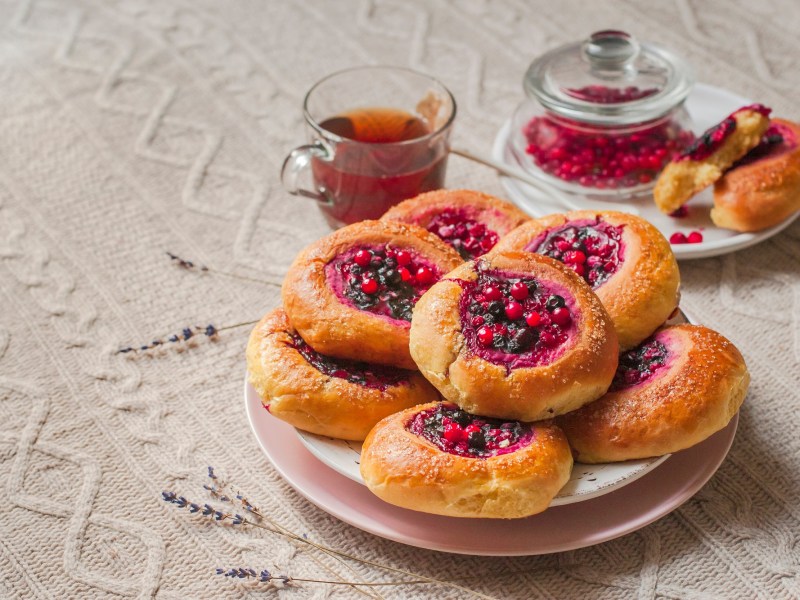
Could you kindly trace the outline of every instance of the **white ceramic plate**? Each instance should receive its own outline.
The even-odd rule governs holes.
[[[697,230],[702,232],[704,239],[702,243],[673,245],[673,251],[679,260],[711,257],[743,249],[773,236],[788,226],[799,216],[800,211],[777,226],[755,233],[740,233],[716,227],[710,219],[709,212],[713,204],[712,190],[708,188],[688,202],[689,216],[682,218],[673,218],[663,214],[656,207],[649,192],[646,196],[617,202],[621,207],[633,205],[641,216],[652,223],[668,238],[675,232],[687,233]],[[753,102],[726,90],[709,85],[697,84],[687,100],[686,107],[695,124],[696,133],[700,133],[720,121],[733,111]],[[506,177],[500,178],[512,201],[534,217],[565,211],[560,205],[548,201],[541,192],[522,182]],[[492,152],[494,159],[519,167],[520,165],[507,146],[511,125],[510,119],[496,136]],[[594,209],[590,200],[574,195],[573,199],[578,203],[585,203],[585,209]],[[604,197],[603,202],[609,202],[610,198]]]
[[[570,479],[551,503],[551,506],[560,506],[591,499],[608,493],[633,482],[662,464],[670,455],[649,459],[592,465],[576,463]],[[310,453],[330,468],[356,482],[364,484],[359,468],[362,443],[337,439],[297,430],[297,436]],[[668,323],[675,324],[696,321],[681,312]]]
[[[279,474],[303,497],[342,521],[378,536],[417,547],[455,553],[495,556],[514,556],[552,553],[590,546],[633,532],[668,514],[692,496],[710,479],[724,459],[734,438],[738,419],[738,412],[726,428],[698,445],[675,454],[656,470],[613,492],[583,503],[552,507],[542,513],[523,519],[462,519],[416,512],[391,505],[374,496],[366,487],[347,478],[327,467],[307,451],[291,426],[270,415],[251,386],[245,384],[245,408],[253,434],[267,457]]]
[[[667,459],[669,455],[652,459],[593,465],[576,463],[569,481],[551,503],[551,506],[565,505],[586,500],[600,496],[632,482],[654,469]],[[297,435],[305,447],[318,459],[332,469],[354,481],[364,485],[359,469],[361,443],[331,438],[297,430]]]

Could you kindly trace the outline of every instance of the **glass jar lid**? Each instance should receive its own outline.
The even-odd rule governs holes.
[[[689,66],[675,54],[659,46],[639,43],[633,36],[623,31],[607,30],[594,33],[585,41],[562,46],[544,54],[531,64],[524,77],[524,87],[527,95],[540,103],[546,109],[562,117],[588,123],[605,125],[642,123],[663,116],[682,103],[691,90],[693,79]]]

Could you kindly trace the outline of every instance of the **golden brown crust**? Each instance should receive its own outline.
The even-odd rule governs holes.
[[[555,214],[526,222],[499,241],[492,252],[523,251],[528,244],[544,232],[572,221],[600,219],[614,226],[622,226],[623,260],[617,272],[603,284],[594,291],[602,302],[614,324],[622,351],[635,346],[650,335],[667,320],[679,303],[680,275],[678,265],[669,243],[653,225],[638,216],[612,211],[572,211],[561,214]]]
[[[361,474],[370,490],[386,502],[413,510],[448,516],[482,518],[517,518],[529,516],[545,510],[558,492],[569,479],[572,466],[572,457],[564,434],[550,421],[535,424],[532,442],[516,451],[486,458],[468,458],[442,451],[424,438],[408,431],[405,426],[414,414],[436,405],[432,403],[409,409],[386,418],[376,425],[365,440],[361,456]]]
[[[675,211],[697,193],[716,182],[731,165],[756,146],[769,125],[768,117],[755,110],[739,110],[733,116],[736,122],[736,128],[723,142],[719,148],[705,159],[697,160],[688,159],[670,162],[659,176],[654,189],[654,199],[657,206],[662,212],[667,213]]]
[[[674,359],[651,379],[639,385],[610,392],[598,400],[558,419],[568,438],[578,461],[592,463],[613,462],[664,455],[693,446],[726,426],[744,400],[750,379],[744,359],[734,345],[720,334],[704,327],[684,324],[665,328],[657,334],[675,355]]]
[[[308,246],[298,255],[288,271],[282,287],[283,305],[292,325],[308,344],[325,355],[413,369],[417,368],[408,352],[409,323],[386,318],[343,304],[327,281],[325,266],[338,255],[354,246],[389,244],[396,247],[411,249],[438,267],[443,275],[463,262],[458,253],[436,236],[417,226],[395,222],[363,221],[340,229]]]
[[[411,354],[425,377],[448,399],[470,413],[516,420],[533,421],[547,418],[573,410],[601,396],[608,389],[617,366],[618,343],[614,327],[603,306],[584,281],[561,263],[547,257],[529,253],[492,254],[463,265],[432,287],[418,302],[413,313],[410,342]],[[525,274],[563,286],[574,296],[578,310],[575,316],[577,332],[564,353],[552,363],[537,367],[516,368],[507,373],[506,366],[494,364],[475,355],[468,349],[461,330],[460,303],[462,288],[454,279],[473,280],[477,277],[475,270],[477,262],[489,268]]]
[[[271,414],[298,428],[322,435],[351,440],[363,440],[371,428],[384,417],[419,403],[438,400],[438,392],[417,372],[409,371],[406,383],[389,386],[382,390],[348,382],[344,379],[325,375],[308,362],[293,346],[292,329],[284,311],[279,308],[268,313],[254,328],[249,339],[246,355],[249,381]]]
[[[456,208],[466,211],[467,216],[482,223],[501,237],[531,217],[509,202],[493,196],[473,190],[455,189],[443,189],[424,193],[404,201],[388,210],[380,219],[416,224],[426,229],[433,218],[445,210]]]
[[[778,224],[800,209],[800,144],[793,149],[773,157],[766,157],[755,162],[728,171],[714,186],[714,206],[711,211],[711,219],[717,226],[742,232],[758,231]],[[796,140],[800,141],[800,125],[781,119],[773,119],[771,123],[782,125],[793,132]]]

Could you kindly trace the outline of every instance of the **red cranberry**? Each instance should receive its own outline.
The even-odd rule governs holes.
[[[686,235],[681,232],[675,232],[670,236],[669,240],[671,244],[684,244],[688,242]]]
[[[567,264],[581,264],[587,261],[587,257],[583,252],[579,250],[573,250],[566,252],[563,256],[563,262]]]
[[[505,309],[506,316],[511,320],[516,320],[522,318],[523,314],[523,308],[521,304],[517,302],[512,300],[506,304]]]
[[[581,276],[581,277],[585,275],[586,269],[584,263],[573,263],[566,265],[579,275]]]
[[[529,290],[526,284],[522,282],[516,282],[511,286],[510,291],[512,297],[517,300],[523,300],[529,297]]]
[[[536,312],[531,312],[527,314],[526,313],[525,318],[526,322],[529,326],[534,327],[540,324],[541,320],[541,315]]]
[[[465,433],[468,435],[474,432],[480,432],[481,428],[476,425],[477,424],[471,423],[465,429]]]
[[[687,242],[690,243],[701,243],[703,240],[703,234],[698,231],[692,231],[687,237]]]
[[[400,267],[397,272],[400,274],[402,282],[407,282],[411,279],[412,275],[408,269],[404,267]]]
[[[405,250],[398,250],[396,253],[395,258],[399,266],[404,266],[408,265],[411,261],[411,256],[409,252]]]
[[[454,444],[465,440],[466,436],[465,432],[458,424],[453,422],[448,422],[450,423],[445,424],[443,432],[443,437],[448,441]]]
[[[481,327],[485,322],[485,320],[483,316],[477,315],[472,318],[471,323],[472,327]]]
[[[552,313],[552,321],[563,328],[569,326],[572,320],[569,310],[566,308],[562,307],[560,308],[556,308]]]
[[[361,286],[362,291],[367,294],[375,294],[378,290],[378,286],[379,288],[378,282],[374,279],[363,279]]]
[[[494,335],[493,331],[489,328],[484,326],[477,330],[477,334],[478,340],[482,345],[487,346],[491,345],[493,341]]]
[[[540,340],[545,346],[552,347],[557,343],[557,339],[555,335],[548,331],[543,331],[540,335]]]
[[[503,296],[502,292],[498,286],[488,285],[483,288],[483,295],[487,300],[491,301],[500,300]]]
[[[417,270],[416,276],[417,282],[424,285],[432,282],[434,278],[434,273],[429,267],[423,266]]]
[[[372,259],[372,254],[367,250],[362,249],[357,252],[354,257],[355,263],[361,267],[365,267],[369,265]]]

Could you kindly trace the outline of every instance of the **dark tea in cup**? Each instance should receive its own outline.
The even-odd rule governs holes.
[[[317,84],[306,97],[305,113],[312,144],[295,149],[287,158],[282,175],[284,184],[291,193],[316,199],[327,220],[334,227],[379,217],[394,204],[423,192],[441,188],[444,182],[450,128],[455,114],[455,104],[447,89],[434,80],[412,71],[385,67],[364,67],[333,75]],[[312,185],[303,188],[297,180],[309,165]]]
[[[330,216],[337,221],[346,224],[379,217],[394,204],[423,192],[441,188],[445,182],[446,154],[437,153],[436,149],[420,144],[400,144],[428,136],[431,130],[424,120],[403,110],[388,108],[364,108],[327,119],[320,124],[322,128],[340,137],[357,142],[364,146],[352,145],[339,149],[335,160],[312,158],[312,173],[318,189],[324,189],[337,200],[329,209]]]

